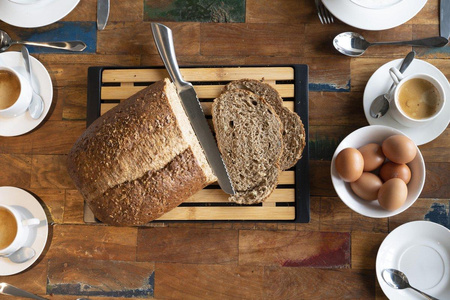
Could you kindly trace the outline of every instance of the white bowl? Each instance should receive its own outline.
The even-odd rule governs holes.
[[[384,218],[396,215],[404,211],[412,205],[418,198],[423,188],[425,181],[425,177],[426,171],[423,156],[417,147],[417,154],[413,161],[407,164],[411,171],[411,179],[407,186],[408,190],[407,198],[404,204],[396,210],[390,211],[383,209],[379,204],[377,200],[369,202],[358,197],[351,189],[350,184],[343,181],[337,172],[335,166],[335,161],[336,157],[341,150],[350,147],[357,149],[369,143],[376,143],[381,145],[385,139],[393,135],[406,135],[400,131],[391,127],[379,125],[373,125],[360,128],[347,136],[339,145],[336,149],[331,162],[331,177],[333,185],[339,197],[349,208],[362,215],[374,218]]]

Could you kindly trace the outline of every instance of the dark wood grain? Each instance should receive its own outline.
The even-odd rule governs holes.
[[[238,230],[199,229],[179,228],[140,228],[138,234],[137,261],[144,261],[188,263],[204,264],[202,263],[217,264],[237,264],[238,258]]]

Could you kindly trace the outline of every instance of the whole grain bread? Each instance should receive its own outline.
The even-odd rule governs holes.
[[[243,79],[234,81],[225,86],[225,90],[243,89],[248,90],[262,97],[268,104],[272,106],[282,123],[282,131],[284,148],[280,165],[282,170],[288,169],[294,166],[301,157],[304,148],[306,144],[305,139],[305,130],[302,122],[297,113],[291,111],[283,105],[283,100],[276,89],[266,83],[257,80],[247,79]]]
[[[96,217],[103,222],[112,225],[141,225],[159,217],[177,206],[189,197],[207,185],[217,180],[210,167],[183,108],[174,85],[166,79],[153,84],[124,101],[93,122],[74,144],[68,156],[68,170],[70,175]]]
[[[281,122],[272,107],[259,96],[249,91],[239,90],[225,91],[215,99],[212,108],[213,123],[220,152],[228,171],[236,193],[230,196],[230,200],[240,204],[252,204],[264,201],[276,187],[280,170],[279,164],[283,148],[281,129]]]

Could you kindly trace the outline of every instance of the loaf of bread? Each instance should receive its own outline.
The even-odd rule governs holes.
[[[92,123],[76,142],[68,155],[68,170],[70,175],[96,217],[103,222],[112,225],[140,225],[156,219],[177,206],[189,197],[207,185],[217,180],[207,160],[182,106],[174,85],[166,79],[150,86],[122,102]]]
[[[276,187],[280,170],[280,160],[283,150],[283,146],[281,130],[282,126],[280,120],[271,106],[261,97],[247,90],[234,89],[234,90],[225,91],[213,101],[212,111],[213,123],[220,152],[226,166],[236,193],[230,197],[230,200],[240,204],[252,204],[264,201]]]
[[[250,79],[242,79],[240,80],[234,81],[225,86],[225,90],[244,89],[248,90],[262,97],[268,104],[272,106],[282,123],[282,132],[284,148],[280,165],[282,170],[288,169],[294,166],[301,157],[304,148],[306,144],[305,139],[305,130],[302,122],[297,113],[291,111],[283,105],[283,100],[276,89],[266,83]]]

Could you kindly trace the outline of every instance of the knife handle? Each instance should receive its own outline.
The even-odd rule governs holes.
[[[176,57],[174,47],[172,33],[171,29],[164,25],[157,23],[151,23],[152,30],[154,39],[158,50],[164,64],[172,80],[178,89],[182,86],[189,84],[184,81],[179,68]]]

